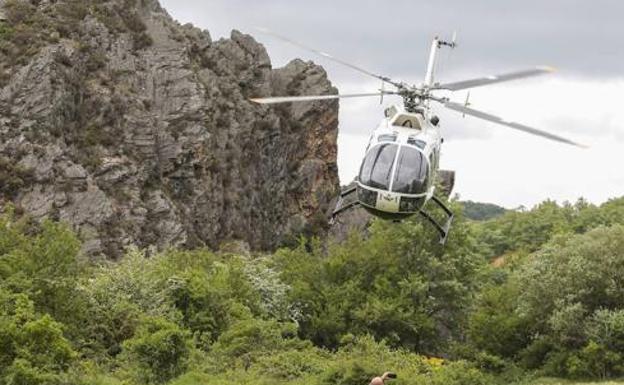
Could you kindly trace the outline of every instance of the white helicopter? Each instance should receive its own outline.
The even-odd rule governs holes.
[[[439,125],[440,119],[431,112],[430,102],[434,101],[451,110],[552,140],[580,147],[585,146],[562,137],[518,123],[507,121],[490,114],[469,108],[468,97],[463,104],[452,102],[447,97],[434,97],[433,92],[438,90],[455,91],[544,74],[554,71],[552,67],[540,66],[526,70],[450,83],[434,83],[434,73],[438,51],[443,47],[456,48],[456,34],[449,43],[435,36],[432,42],[425,81],[417,86],[395,81],[388,77],[379,75],[325,53],[264,29],[260,31],[382,81],[382,88],[376,93],[252,98],[251,101],[262,104],[301,102],[375,96],[383,99],[383,95],[397,95],[403,98],[403,105],[393,105],[386,109],[384,118],[372,134],[356,182],[340,194],[332,219],[341,212],[356,206],[361,206],[374,215],[386,219],[399,220],[418,213],[427,219],[439,232],[441,245],[446,242],[453,219],[453,212],[434,194],[438,183],[448,195],[452,191],[454,183],[454,171],[439,170],[440,151],[443,140]],[[446,221],[441,225],[423,208],[430,200],[438,205],[446,215]],[[396,91],[388,91],[383,88],[386,83],[395,87]],[[356,199],[350,199],[354,193]]]

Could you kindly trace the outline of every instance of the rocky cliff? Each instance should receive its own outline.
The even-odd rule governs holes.
[[[219,246],[223,241],[242,240],[255,249],[272,249],[292,235],[323,225],[328,203],[338,188],[336,149],[338,104],[322,102],[272,107],[253,105],[247,98],[255,96],[336,93],[322,68],[296,59],[283,68],[273,70],[265,48],[249,36],[233,30],[231,38],[212,42],[209,32],[175,22],[155,0],[0,0],[5,20],[0,20],[0,205],[12,201],[17,208],[37,219],[50,218],[65,221],[77,229],[83,240],[85,252],[116,257],[129,245],[149,248]]]

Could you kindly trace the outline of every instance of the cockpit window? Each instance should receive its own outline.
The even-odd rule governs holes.
[[[410,147],[402,146],[397,161],[397,165],[392,188],[393,192],[409,194],[417,194],[426,193],[429,174],[429,163],[424,155],[419,151]]]
[[[413,136],[409,136],[411,137],[408,137],[407,143],[418,147],[421,149],[424,149],[427,143]]]
[[[382,134],[378,136],[378,142],[386,141],[387,142],[395,142],[397,139],[397,135],[395,134]]]
[[[389,189],[394,161],[398,146],[396,144],[384,143],[375,147],[368,152],[363,162],[359,177],[359,181],[363,184],[372,187],[386,190]]]

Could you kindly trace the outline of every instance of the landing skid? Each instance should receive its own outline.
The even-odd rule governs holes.
[[[453,212],[440,200],[435,195],[430,198],[434,202],[443,210],[447,217],[446,221],[443,225],[439,223],[427,212],[422,209],[418,212],[431,223],[440,234],[440,244],[444,245],[446,242],[454,216]],[[333,210],[329,224],[333,225],[337,216],[341,213],[355,207],[361,205],[355,196],[355,200],[353,197],[357,190],[357,185],[346,189],[340,193],[334,210]],[[394,219],[393,222],[400,222],[402,219]]]
[[[437,204],[445,213],[447,217],[446,222],[442,225],[437,222],[430,214],[422,209],[418,212],[433,225],[440,234],[440,244],[444,245],[446,242],[454,216],[453,212],[441,201],[435,196],[432,196],[431,200]]]
[[[349,197],[355,193],[357,189],[357,186],[353,186],[346,189],[346,190],[342,191],[339,197],[334,210],[332,213],[330,221],[330,225],[333,225],[337,216],[337,215],[354,207],[359,206],[359,200],[355,199],[349,203]]]

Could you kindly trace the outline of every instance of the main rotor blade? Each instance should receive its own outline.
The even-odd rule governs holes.
[[[301,102],[323,100],[328,100],[344,98],[367,97],[375,96],[378,97],[389,94],[396,94],[393,92],[383,91],[385,92],[354,94],[328,95],[295,96],[276,97],[256,98],[251,98],[250,100],[256,103],[263,104],[272,104],[292,102]]]
[[[540,66],[532,69],[485,77],[450,83],[440,84],[434,85],[433,89],[441,89],[454,91],[477,87],[523,78],[535,76],[556,71],[554,68],[546,66]]]
[[[396,82],[389,78],[381,75],[376,74],[372,72],[350,63],[343,60],[335,57],[327,53],[313,48],[306,45],[293,40],[275,33],[265,28],[256,27],[257,30],[265,34],[269,35],[303,49],[321,56],[355,70],[364,74],[378,79],[391,84],[397,87],[401,87],[401,83]]]
[[[459,112],[463,114],[469,115],[488,121],[515,129],[521,131],[555,141],[583,148],[587,148],[587,146],[553,134],[518,123],[506,121],[499,117],[480,111],[466,107],[464,105],[448,101],[443,103],[446,108]]]

